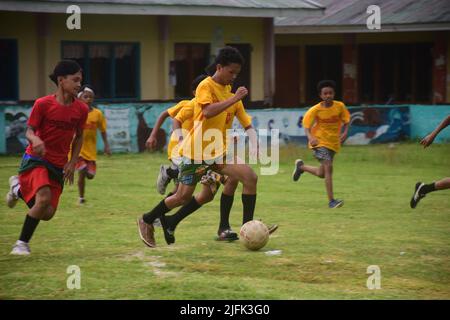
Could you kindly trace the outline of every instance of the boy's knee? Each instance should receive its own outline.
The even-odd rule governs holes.
[[[258,180],[258,175],[257,177],[256,173],[252,172],[251,174],[247,175],[246,180],[247,183],[251,185],[256,185]]]
[[[48,206],[47,210],[46,211],[41,220],[48,221],[52,219],[55,214],[56,210],[51,206]]]

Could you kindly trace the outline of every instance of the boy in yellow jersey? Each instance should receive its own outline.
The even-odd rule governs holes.
[[[170,194],[176,193],[177,188],[177,179],[179,171],[178,168],[179,163],[176,158],[172,158],[172,150],[177,145],[178,141],[170,139],[168,146],[168,159],[171,163],[171,165],[161,165],[156,184],[158,193],[164,195],[168,184],[172,178],[175,182],[175,189]],[[155,148],[157,144],[157,132],[168,117],[174,119],[177,115],[184,107],[192,104],[193,100],[183,100],[174,106],[162,112],[158,118],[152,131],[146,143],[147,148],[151,150]],[[200,75],[194,79],[191,88],[194,96],[195,95],[195,91],[199,83],[206,78],[206,75]],[[187,122],[184,127],[189,131],[191,127],[187,126],[192,125],[192,123]]]
[[[340,149],[341,145],[345,140],[347,136],[350,119],[350,114],[342,102],[334,100],[336,86],[334,81],[326,80],[319,82],[317,88],[322,101],[309,109],[304,116],[303,121],[303,126],[309,142],[308,145],[313,151],[315,158],[321,163],[320,167],[307,166],[301,159],[296,159],[293,175],[293,180],[297,182],[302,173],[306,171],[320,178],[325,178],[325,182],[329,203],[329,208],[336,208],[340,207],[345,203],[341,200],[335,199],[333,193],[332,178],[333,160],[334,156]]]
[[[181,206],[185,209],[184,216],[188,215],[196,210],[201,206],[193,196],[196,185],[204,174],[210,169],[240,181],[243,185],[243,223],[253,220],[256,198],[257,175],[248,165],[241,163],[229,163],[231,159],[226,160],[226,126],[240,110],[239,103],[248,93],[246,87],[239,87],[235,94],[231,93],[231,83],[235,80],[241,69],[243,59],[239,51],[231,47],[226,47],[220,50],[213,65],[215,69],[214,74],[201,82],[196,91],[196,102],[194,108],[194,126],[183,142],[181,149],[183,160],[180,166],[179,180],[180,184],[176,194],[164,199],[154,208],[138,220],[139,234],[144,243],[150,247],[155,247],[154,230],[152,224],[155,219],[160,218],[163,228],[165,238],[167,243],[173,243],[175,239],[173,233],[174,229],[170,222],[170,217],[165,217],[165,214],[174,208]],[[256,148],[256,133],[251,125],[246,128],[252,141],[252,145]],[[208,134],[214,135],[219,131],[219,136],[215,135],[212,149]],[[197,150],[199,145],[201,150]]]
[[[85,195],[85,179],[93,179],[96,173],[97,141],[97,130],[100,130],[104,145],[104,154],[111,155],[109,144],[107,139],[106,128],[106,121],[101,110],[93,107],[93,103],[95,96],[94,90],[89,85],[84,85],[78,94],[79,99],[88,105],[89,111],[85,126],[83,133],[83,143],[76,166],[76,169],[79,173],[78,183],[79,195],[79,203],[81,204],[85,203],[84,193]]]

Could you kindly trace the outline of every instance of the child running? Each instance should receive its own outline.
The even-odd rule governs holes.
[[[309,142],[308,145],[312,150],[315,157],[320,163],[320,167],[307,166],[300,158],[295,161],[295,168],[293,174],[293,180],[298,181],[302,173],[306,171],[320,178],[325,178],[325,184],[328,197],[328,204],[329,208],[337,208],[343,206],[344,201],[334,198],[332,178],[334,155],[340,151],[341,144],[345,141],[348,131],[350,115],[343,102],[334,100],[336,86],[334,81],[328,80],[324,80],[319,82],[317,87],[319,95],[322,101],[309,109],[304,116],[303,121],[303,126]]]
[[[226,47],[220,50],[215,62],[216,71],[212,77],[208,77],[199,84],[196,91],[194,110],[194,127],[183,141],[181,150],[183,158],[180,167],[179,180],[180,184],[175,194],[162,200],[155,208],[138,219],[138,229],[140,237],[147,246],[155,248],[154,229],[152,224],[155,219],[160,217],[166,242],[170,244],[175,241],[173,233],[175,229],[173,223],[174,216],[167,217],[164,215],[174,208],[183,206],[180,210],[185,209],[183,213],[184,217],[195,211],[201,206],[193,195],[196,185],[204,174],[211,170],[221,173],[242,182],[243,186],[242,200],[243,204],[243,223],[253,219],[256,202],[257,175],[247,164],[226,163],[226,123],[238,112],[238,103],[249,93],[245,87],[239,87],[235,94],[231,94],[231,83],[235,80],[241,69],[243,62],[242,56],[236,48]],[[212,143],[207,135],[220,133]]]
[[[41,219],[47,221],[54,217],[63,188],[64,182],[73,184],[74,172],[77,159],[82,146],[83,138],[83,130],[88,114],[88,107],[82,102],[76,98],[77,94],[81,87],[82,73],[81,67],[75,61],[67,60],[62,60],[56,66],[49,78],[58,86],[55,94],[36,99],[27,124],[26,137],[29,143],[23,156],[19,171],[19,176],[14,176],[9,178],[10,190],[6,196],[7,206],[11,208],[16,205],[18,198],[22,198],[30,209],[25,219],[19,239],[15,244],[11,252],[14,255],[30,255],[29,242]],[[71,161],[68,161],[68,154],[72,143]]]
[[[79,204],[84,204],[86,200],[84,199],[85,191],[85,180],[86,178],[90,180],[94,178],[96,173],[97,143],[97,130],[100,130],[104,145],[104,153],[107,155],[111,155],[110,147],[107,139],[106,126],[106,120],[101,110],[93,107],[95,95],[93,88],[88,85],[84,85],[78,94],[79,99],[88,105],[89,111],[87,121],[83,133],[83,142],[79,157],[76,165],[76,169],[79,173],[78,181],[79,199]]]

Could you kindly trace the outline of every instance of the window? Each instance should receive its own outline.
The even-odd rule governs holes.
[[[62,58],[75,60],[80,64],[83,69],[83,83],[89,83],[96,89],[96,98],[109,100],[120,99],[139,99],[139,45],[135,43],[91,43],[63,42],[62,47]]]
[[[384,104],[405,103],[431,102],[432,96],[432,53],[431,55],[432,44],[425,43],[421,44],[365,44],[359,46],[359,98],[361,102],[368,103],[380,103]]]
[[[175,71],[176,77],[175,94],[175,98],[188,98],[192,97],[191,86],[192,81],[198,76],[205,73],[205,69],[209,64],[209,60],[210,48],[209,44],[178,43],[175,46]]]
[[[17,41],[9,39],[0,39],[0,100],[18,100],[18,62]]]
[[[336,94],[335,99],[341,99],[342,85],[342,50],[341,46],[328,46],[306,46],[306,103],[312,103],[318,100],[317,84],[322,80],[332,80],[336,82]]]

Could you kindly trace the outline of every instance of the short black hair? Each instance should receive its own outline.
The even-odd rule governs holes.
[[[191,85],[191,91],[196,91],[196,89],[200,83],[201,82],[206,78],[209,77],[205,74],[204,74],[197,76],[193,81]]]
[[[57,79],[60,75],[61,76],[71,75],[83,70],[80,66],[76,61],[72,60],[61,60],[55,67],[52,74],[49,75],[49,77],[57,86],[58,84]]]
[[[330,87],[336,90],[336,85],[335,81],[331,80],[323,80],[318,83],[317,88],[319,95],[321,94],[321,90],[326,87]]]
[[[215,73],[217,64],[224,66],[231,65],[229,64],[235,63],[240,65],[244,65],[244,59],[239,50],[235,48],[230,46],[227,46],[220,49],[218,54],[213,63],[211,64],[205,69],[208,75],[212,76]]]

